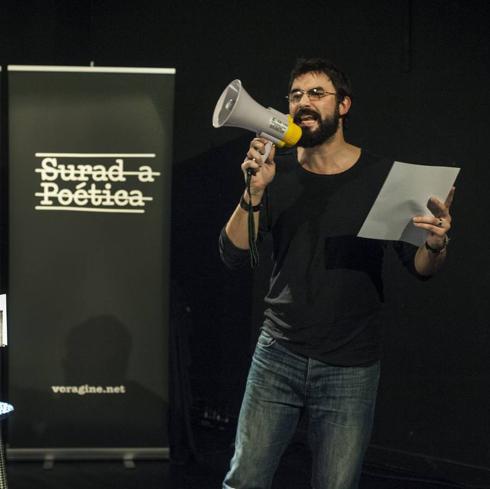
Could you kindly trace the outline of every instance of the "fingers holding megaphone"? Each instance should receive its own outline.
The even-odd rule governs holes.
[[[246,177],[252,175],[251,184],[251,188],[255,193],[262,192],[265,188],[273,179],[275,175],[275,164],[274,160],[275,150],[275,145],[264,138],[254,138],[251,142],[244,161],[241,167]]]
[[[257,137],[252,140],[247,154],[247,159],[254,159],[260,163],[269,163],[273,160],[275,153],[275,147],[272,142],[264,138]]]

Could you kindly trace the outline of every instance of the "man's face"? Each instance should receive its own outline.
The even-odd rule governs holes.
[[[293,117],[294,122],[302,128],[302,136],[297,146],[306,147],[311,147],[319,145],[331,138],[336,132],[339,126],[339,118],[340,120],[339,108],[335,94],[336,90],[328,76],[323,73],[310,72],[303,75],[295,79],[290,90],[290,94],[296,94],[300,98],[296,101],[294,97],[290,97],[289,107],[291,116]],[[321,98],[314,96],[308,97],[307,93],[301,94],[301,91],[307,92],[316,89],[309,93],[319,92],[324,94]]]

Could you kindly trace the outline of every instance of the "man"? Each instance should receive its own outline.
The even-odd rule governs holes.
[[[364,454],[370,438],[379,374],[380,342],[380,310],[383,299],[381,271],[385,242],[355,237],[391,168],[392,162],[346,142],[344,138],[344,122],[351,106],[351,88],[347,76],[325,59],[299,60],[291,75],[288,99],[291,117],[301,126],[303,134],[297,148],[276,156],[274,147],[264,162],[267,141],[258,137],[251,141],[242,170],[253,169],[249,193],[247,188],[220,236],[220,248],[223,260],[232,268],[248,261],[249,236],[247,223],[248,209],[252,205],[259,237],[265,232],[272,233],[274,266],[266,299],[265,319],[253,358],[238,424],[234,455],[222,488],[269,488],[281,456],[294,433],[300,416],[306,416],[313,463],[311,484],[314,489],[357,489]],[[421,279],[434,275],[446,257],[447,233],[452,225],[449,210],[454,188],[444,203],[432,197],[429,206],[434,215],[413,217],[413,225],[427,230],[427,241],[418,249],[401,241],[393,244],[405,268]]]

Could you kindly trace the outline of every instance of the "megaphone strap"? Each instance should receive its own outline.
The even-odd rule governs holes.
[[[255,268],[259,262],[259,255],[256,242],[255,229],[255,223],[254,212],[260,210],[261,203],[256,206],[251,205],[246,203],[243,199],[243,194],[240,200],[240,205],[243,209],[242,201],[248,208],[244,210],[248,210],[248,236],[251,267]],[[248,195],[251,196],[251,185],[252,173],[247,172],[246,184],[247,190]],[[259,207],[258,210],[254,208]]]

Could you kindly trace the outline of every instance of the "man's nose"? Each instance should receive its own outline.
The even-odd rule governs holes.
[[[310,99],[307,93],[305,92],[301,94],[301,97],[297,103],[299,108],[307,107],[311,107]]]

